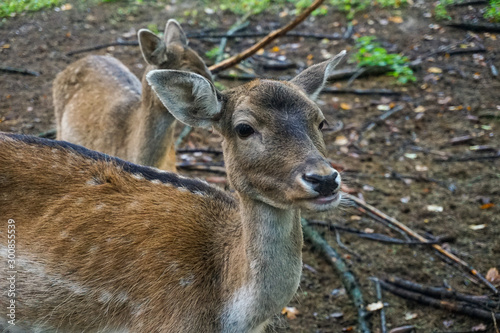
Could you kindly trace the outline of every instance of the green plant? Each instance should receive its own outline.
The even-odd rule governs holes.
[[[448,12],[445,5],[441,2],[437,4],[434,9],[434,15],[435,19],[440,20],[451,20],[451,16],[449,16]]]
[[[215,47],[206,52],[205,51],[205,56],[210,59],[212,59],[216,58],[220,51],[220,49],[217,45],[217,47]]]
[[[377,42],[375,40],[375,36],[364,36],[366,37],[361,37],[356,40],[356,48],[357,52],[352,57],[353,61],[357,62],[357,66],[366,68],[373,67],[388,67],[392,70],[387,74],[396,77],[399,84],[404,84],[410,81],[415,82],[416,78],[413,73],[413,71],[409,66],[409,62],[408,58],[399,54],[390,53]]]
[[[246,13],[250,12],[253,14],[258,14],[266,9],[270,6],[271,2],[270,0],[242,0],[238,1],[228,0],[220,0],[219,5],[220,9],[225,10],[229,10],[234,13],[240,15],[246,14]]]
[[[154,23],[150,23],[152,24],[148,24],[147,27],[150,31],[157,35],[159,34],[158,25]]]
[[[28,11],[36,11],[46,7],[51,7],[60,4],[63,0],[5,0],[0,2],[0,18],[5,17],[11,16],[21,12]]]
[[[490,20],[491,21],[496,22],[500,22],[500,0],[490,0],[489,6],[486,11],[484,15],[485,18]]]

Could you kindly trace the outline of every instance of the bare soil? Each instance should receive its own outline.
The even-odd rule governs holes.
[[[416,1],[415,5],[396,10],[374,10],[358,15],[354,31],[355,35],[376,35],[390,52],[402,52],[412,59],[425,57],[421,67],[416,71],[417,83],[404,86],[395,85],[393,78],[382,76],[356,79],[351,87],[361,89],[384,88],[402,92],[399,96],[321,94],[319,102],[331,126],[342,123],[342,128],[325,132],[329,158],[346,168],[344,178],[347,185],[368,202],[424,235],[449,236],[453,239],[444,245],[484,274],[492,267],[500,268],[500,159],[458,162],[438,162],[442,154],[473,157],[489,152],[470,150],[471,146],[489,146],[497,152],[500,148],[500,82],[491,69],[492,64],[500,69],[500,36],[483,32],[471,34],[464,30],[448,27],[428,16],[433,6],[431,2]],[[161,29],[169,18],[178,18],[188,33],[210,28],[225,33],[238,17],[226,12],[204,13],[200,3],[195,1],[179,1],[170,5],[147,2],[139,6],[120,2],[88,6],[82,2],[73,0],[71,10],[47,10],[6,19],[0,26],[0,65],[40,71],[39,77],[0,73],[0,131],[35,134],[55,128],[51,91],[51,85],[55,75],[70,63],[86,55],[65,56],[69,51],[114,41],[118,38],[135,40],[134,31],[154,23]],[[367,304],[376,301],[374,286],[369,277],[397,276],[427,285],[450,286],[458,291],[477,295],[490,294],[489,290],[459,269],[446,263],[430,248],[423,246],[396,245],[370,241],[342,232],[341,241],[357,255],[340,248],[333,233],[317,227],[331,245],[341,253],[359,282]],[[296,319],[277,316],[272,332],[339,332],[356,330],[357,314],[334,269],[306,244],[303,253],[305,266],[300,287],[290,305],[300,312]],[[492,320],[477,319],[421,305],[384,292],[388,328],[414,324],[417,332],[470,332],[481,323],[490,332],[494,332]],[[299,66],[285,71],[270,71],[255,63],[256,75],[276,78],[291,77],[307,66],[343,49],[352,50],[353,40],[334,40],[327,42],[309,38],[283,37],[265,50],[271,55],[282,55]],[[392,237],[402,237],[397,233],[384,227],[352,208],[345,207],[327,214],[306,215],[310,218],[325,220],[366,231],[384,233]],[[331,11],[327,16],[310,18],[298,27],[298,31],[320,33],[344,33],[348,24],[344,14]],[[137,46],[118,46],[92,52],[98,54],[109,54],[119,59],[140,77],[145,66]],[[293,14],[265,13],[250,18],[250,31],[275,29],[292,19]],[[184,147],[219,148],[220,139],[214,134],[196,130],[185,142]],[[441,47],[462,42],[469,34],[470,40],[457,48],[485,47],[486,53],[425,56]],[[453,18],[481,20],[483,5],[452,8]],[[393,106],[402,105],[403,109],[368,131],[363,131],[364,125],[379,118],[385,105]],[[256,39],[242,38],[228,42],[228,51],[233,54],[253,44]],[[191,46],[202,54],[218,44],[215,40],[191,39]],[[443,183],[388,177],[393,172],[408,176],[434,178]],[[379,317],[376,311],[370,319],[373,332],[380,332]],[[214,174],[184,171],[186,175],[214,178]],[[470,135],[469,140],[452,145],[451,139]],[[429,204],[443,207],[443,212],[428,211]],[[239,85],[241,81],[220,81],[227,86]],[[331,83],[338,88],[346,88],[346,82]],[[200,13],[196,16],[184,14],[194,9]],[[484,224],[484,228],[475,230],[469,227]]]

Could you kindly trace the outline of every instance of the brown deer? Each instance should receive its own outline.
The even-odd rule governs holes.
[[[189,48],[186,36],[179,24],[174,20],[169,20],[165,29],[165,37],[163,41],[149,30],[141,29],[138,33],[140,48],[147,65],[141,82],[118,60],[109,56],[88,56],[70,65],[56,77],[53,86],[53,95],[57,128],[57,139],[71,142],[121,158],[135,163],[152,166],[169,171],[175,171],[175,160],[174,137],[175,119],[163,105],[147,83],[145,77],[148,72],[155,69],[175,69],[193,72],[211,80],[211,73],[196,52]]]
[[[312,100],[323,87],[325,79],[342,57],[344,52],[331,60],[309,68],[290,81],[259,80],[219,93],[208,80],[199,75],[182,71],[156,70],[149,73],[147,79],[168,109],[181,121],[192,126],[213,128],[223,136],[223,151],[229,181],[236,191],[234,196],[204,182],[132,163],[65,142],[8,134],[0,134],[0,256],[5,264],[12,252],[8,230],[15,229],[15,262],[10,271],[0,269],[0,281],[15,279],[15,326],[35,331],[90,332],[262,332],[272,316],[280,311],[294,295],[300,281],[303,242],[300,218],[302,209],[322,211],[336,207],[340,200],[340,176],[325,158],[326,150],[321,131],[325,119],[321,110]],[[1,317],[8,327],[6,312],[10,299],[4,294],[0,297]]]

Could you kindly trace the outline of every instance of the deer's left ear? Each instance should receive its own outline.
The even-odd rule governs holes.
[[[294,84],[300,88],[312,99],[316,99],[320,92],[323,88],[326,81],[335,68],[345,55],[346,51],[344,50],[329,60],[312,66],[308,68],[294,78],[290,82]]]

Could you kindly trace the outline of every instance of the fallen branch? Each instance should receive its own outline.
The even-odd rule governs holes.
[[[349,79],[354,75],[359,72],[359,67],[351,67],[347,68],[336,70],[329,76],[328,81],[335,81]],[[357,77],[364,77],[372,75],[381,75],[394,70],[387,66],[375,66],[373,67],[366,67],[364,72]],[[408,65],[410,68],[414,69],[420,66],[422,62],[421,58],[410,62]]]
[[[427,242],[427,239],[417,233],[405,225],[393,218],[383,213],[374,207],[361,200],[356,197],[346,193],[343,194],[343,198],[347,199],[354,203],[354,205],[366,212],[370,212],[371,214],[375,215],[400,229],[409,235],[423,242]],[[432,244],[431,246],[440,253],[450,259],[454,262],[467,269],[469,273],[476,277],[484,284],[496,294],[498,294],[498,289],[494,286],[487,280],[474,268],[466,262],[453,254],[446,250],[438,244]]]
[[[369,333],[370,331],[368,324],[365,319],[367,315],[362,294],[358,284],[352,272],[351,273],[340,255],[319,235],[319,233],[312,228],[305,219],[301,219],[304,236],[305,240],[309,242],[315,248],[319,250],[324,257],[335,269],[340,276],[343,284],[353,301],[358,313],[358,319],[359,331],[363,333]]]
[[[462,6],[466,6],[482,4],[487,4],[488,2],[488,0],[472,0],[468,1],[461,1],[455,2],[449,5],[452,6],[458,7]]]
[[[340,89],[329,87],[325,87],[320,93],[342,94],[368,95],[381,95],[385,96],[400,95],[403,93],[401,92],[395,91],[387,89]]]
[[[361,238],[384,243],[404,245],[421,245],[436,244],[440,241],[432,241],[422,242],[417,240],[415,241],[407,241],[391,237],[383,234],[377,233],[367,233],[356,229],[329,223],[322,221],[312,220],[308,220],[309,224],[322,226],[324,227],[328,227],[330,231],[341,231],[357,235]]]
[[[446,23],[446,25],[452,27],[466,30],[482,32],[500,32],[500,24],[490,23],[480,23],[458,22],[449,22],[451,23]]]
[[[9,73],[27,75],[38,76],[41,74],[38,72],[26,69],[21,68],[17,68],[8,66],[0,66],[0,72],[4,72]]]
[[[362,137],[362,133],[369,131],[374,128],[377,124],[383,121],[395,113],[400,111],[404,108],[402,105],[398,105],[387,111],[381,114],[377,119],[370,122],[362,128],[359,135],[358,142],[360,141]]]
[[[269,31],[265,32],[259,32],[237,33],[229,35],[228,33],[211,34],[195,33],[186,33],[188,38],[197,39],[217,39],[226,38],[230,39],[239,38],[246,38],[261,37],[269,35],[273,31]],[[340,34],[337,33],[331,34],[313,33],[303,32],[291,31],[286,34],[287,37],[301,37],[308,38],[323,39],[338,40],[345,38]]]
[[[215,74],[223,70],[233,66],[238,63],[254,54],[260,49],[264,47],[270,43],[277,38],[285,34],[303,21],[316,9],[325,1],[323,0],[315,0],[313,4],[309,7],[300,15],[294,20],[281,29],[275,30],[262,39],[253,46],[234,56],[210,67],[210,71]]]
[[[449,299],[463,301],[484,307],[490,310],[494,310],[500,306],[500,302],[493,301],[486,296],[481,296],[467,295],[459,293],[455,291],[440,287],[430,287],[409,281],[396,277],[391,277],[386,280],[395,286],[430,296],[441,299]]]
[[[118,40],[115,42],[108,43],[104,44],[101,44],[94,46],[82,49],[71,51],[67,53],[66,52],[66,56],[73,56],[73,55],[87,52],[94,51],[106,48],[113,46],[138,46],[140,42],[136,41],[128,41]]]
[[[381,287],[380,283],[378,278],[374,277],[369,278],[373,281],[375,285],[377,301],[383,303]],[[381,333],[387,333],[386,320],[385,311],[385,307],[382,307],[380,310],[381,329]]]
[[[490,160],[500,158],[500,150],[495,153],[496,154],[480,155],[471,155],[461,156],[455,157],[457,156],[452,156],[445,158],[433,159],[433,161],[438,162],[464,162],[471,161]]]
[[[250,16],[252,12],[250,11],[249,11],[241,18],[228,30],[227,35],[231,36],[232,35],[238,31],[243,29],[247,27],[249,23],[247,20]],[[225,38],[222,38],[219,44],[219,51],[216,57],[215,63],[219,63],[223,58],[224,54],[224,50],[226,47],[227,41],[227,37],[223,37]]]
[[[416,292],[409,291],[391,284],[387,281],[379,280],[382,288],[389,291],[394,294],[403,298],[415,301],[441,309],[445,309],[454,312],[464,314],[469,316],[488,320],[492,320],[492,311],[488,311],[477,308],[467,303],[455,303],[448,301],[441,300],[426,296]],[[500,313],[494,313],[494,319],[500,319]]]

